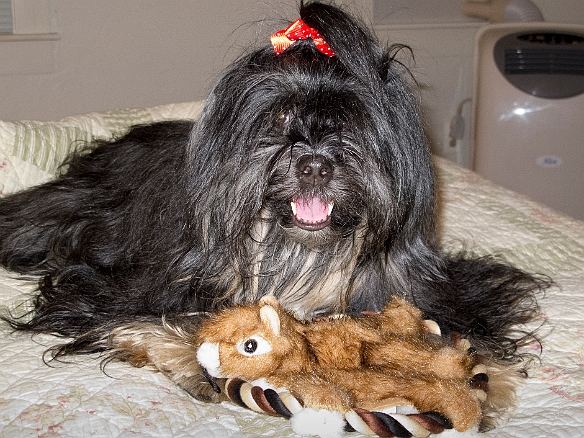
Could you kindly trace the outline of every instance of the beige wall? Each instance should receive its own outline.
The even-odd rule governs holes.
[[[29,119],[54,120],[70,115],[116,108],[142,107],[204,98],[218,73],[246,47],[255,42],[266,43],[270,34],[284,22],[297,18],[296,0],[215,0],[211,1],[195,0],[13,0],[21,4],[35,5],[45,2],[50,16],[45,31],[59,33],[58,41],[0,41],[0,119],[9,120]]]
[[[59,33],[60,39],[56,41],[0,42],[0,119],[9,120],[29,119],[54,120],[70,115],[117,108],[142,107],[204,98],[219,72],[245,48],[254,43],[266,44],[270,34],[284,22],[296,19],[296,0],[171,0],[12,0],[21,4],[37,5],[44,2],[47,6],[49,18],[45,31]],[[435,151],[464,165],[468,153],[468,139],[464,139],[455,149],[448,147],[448,125],[459,103],[472,94],[472,54],[474,33],[481,23],[469,23],[456,14],[461,0],[412,0],[407,23],[379,26],[377,30],[382,39],[411,44],[417,56],[413,72],[423,86],[422,98]],[[584,0],[534,0],[548,21],[584,23]],[[436,28],[415,25],[416,17],[428,17],[427,11],[415,9],[446,6],[452,11],[452,21],[441,15],[441,21],[450,21],[456,25]],[[373,1],[383,2],[392,0],[345,0],[354,10],[367,15]]]
[[[543,14],[546,21],[554,22],[584,24],[584,1],[580,0],[532,0],[539,7]]]

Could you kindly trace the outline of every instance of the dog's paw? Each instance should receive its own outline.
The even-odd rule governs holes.
[[[218,403],[229,400],[226,394],[225,387],[225,379],[216,379],[216,387],[212,386],[205,376],[202,374],[197,374],[177,383],[183,389],[196,399],[208,403]],[[221,392],[217,392],[218,389]]]
[[[331,411],[324,409],[317,410],[310,408],[305,408],[293,416],[290,421],[291,427],[296,434],[308,436],[318,436],[322,438],[338,438],[343,436],[346,422],[343,416],[340,412]]]

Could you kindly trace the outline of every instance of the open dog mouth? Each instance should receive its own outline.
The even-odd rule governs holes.
[[[292,215],[293,221],[296,226],[307,231],[317,231],[323,229],[329,225],[331,221],[331,215],[334,204],[326,202],[319,197],[316,196],[311,198],[299,198],[291,200]]]

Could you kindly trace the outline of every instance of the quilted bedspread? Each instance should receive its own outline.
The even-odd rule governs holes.
[[[551,276],[558,285],[541,298],[542,345],[541,361],[519,389],[517,408],[499,428],[487,434],[446,432],[441,436],[522,437],[581,437],[584,426],[584,223],[566,217],[514,193],[492,184],[473,173],[441,159],[435,159],[439,186],[441,240],[448,249],[466,248],[481,254],[495,253],[522,268]],[[149,369],[138,369],[122,363],[110,363],[102,371],[99,356],[73,358],[68,362],[43,362],[45,349],[61,341],[53,336],[12,333],[6,324],[0,323],[0,437],[218,437],[279,437],[294,436],[287,420],[256,413],[230,404],[210,405],[196,401],[162,375]],[[46,180],[56,172],[57,165],[77,140],[118,135],[132,124],[175,118],[196,118],[201,108],[200,101],[141,110],[124,110],[69,118],[59,122],[0,122],[0,190],[6,193]],[[0,275],[0,311],[20,311],[28,305],[32,286],[1,270]],[[356,432],[348,436],[361,437]]]

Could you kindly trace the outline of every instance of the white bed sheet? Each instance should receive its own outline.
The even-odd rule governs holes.
[[[506,438],[561,437],[581,437],[584,429],[584,223],[566,217],[516,194],[489,183],[473,173],[438,158],[436,162],[439,185],[441,237],[446,247],[454,249],[465,247],[480,253],[497,253],[524,269],[549,274],[558,284],[541,299],[544,340],[541,361],[518,391],[518,406],[507,423],[486,434],[446,432],[440,436],[474,436]],[[162,375],[149,369],[138,369],[122,363],[110,363],[102,373],[99,356],[78,357],[67,363],[45,364],[42,358],[44,350],[60,340],[49,335],[12,334],[8,326],[0,323],[0,437],[206,437],[279,437],[294,436],[287,420],[254,413],[227,403],[212,405],[197,402]],[[28,299],[34,286],[14,279],[10,273],[0,270],[0,310],[13,309]],[[1,142],[11,135],[0,131],[0,151],[11,153]],[[162,111],[164,118],[173,118],[173,111]],[[175,117],[185,116],[184,107],[180,107],[182,112]]]

